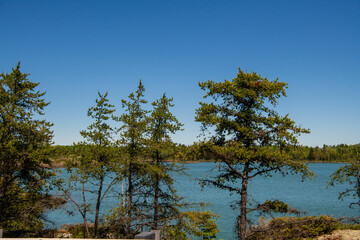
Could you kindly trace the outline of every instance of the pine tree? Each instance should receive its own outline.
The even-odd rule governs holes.
[[[92,179],[97,187],[97,193],[94,224],[94,237],[98,238],[98,233],[100,206],[102,201],[111,188],[118,182],[119,178],[114,176],[114,173],[117,173],[119,169],[119,161],[116,161],[113,150],[113,138],[114,131],[111,127],[108,122],[111,116],[115,111],[114,106],[108,103],[109,101],[107,98],[108,92],[103,95],[98,93],[99,97],[96,101],[96,106],[92,107],[88,110],[88,116],[96,120],[85,131],[81,131],[81,135],[86,139],[87,145],[91,145],[91,154],[88,158],[89,165],[86,166],[86,171],[89,172]],[[106,178],[110,182],[105,189],[104,182]]]
[[[51,144],[53,135],[50,129],[52,124],[44,120],[37,119],[35,118],[44,115],[44,109],[49,103],[42,97],[46,94],[37,90],[39,83],[35,83],[28,80],[29,74],[20,72],[20,61],[10,74],[1,73],[0,78],[0,228],[7,230],[33,230],[37,228],[41,228],[43,224],[41,217],[44,210],[39,204],[49,197],[46,191],[47,187],[46,180],[53,174],[44,167],[44,164],[49,164],[49,145]]]
[[[151,114],[142,107],[148,102],[143,98],[145,89],[140,80],[136,93],[131,93],[128,100],[121,100],[126,112],[119,117],[114,117],[115,120],[121,122],[119,148],[125,160],[122,176],[126,179],[126,200],[122,206],[115,208],[107,218],[107,226],[118,229],[117,237],[123,237],[122,232],[126,238],[132,237],[141,229],[161,229],[165,237],[181,239],[186,239],[187,234],[203,237],[208,240],[218,232],[215,222],[217,215],[207,211],[190,211],[186,208],[190,206],[194,208],[204,204],[192,204],[186,203],[176,194],[171,173],[182,173],[184,169],[180,164],[167,162],[168,158],[173,157],[177,152],[177,145],[170,139],[170,134],[174,134],[181,129],[182,125],[171,112],[169,108],[173,106],[172,99],[167,98],[165,94],[158,100],[152,103],[153,107]]]
[[[159,99],[152,103],[153,107],[149,122],[149,139],[148,148],[152,159],[151,166],[149,169],[149,176],[150,180],[148,196],[153,199],[151,208],[153,211],[151,228],[158,229],[160,223],[164,224],[165,220],[173,217],[179,214],[179,208],[181,205],[179,196],[177,196],[176,191],[173,185],[173,180],[170,174],[175,172],[181,174],[183,170],[182,165],[167,161],[171,157],[176,153],[176,144],[173,143],[169,134],[174,134],[178,131],[182,130],[181,127],[183,126],[171,112],[169,108],[175,106],[172,104],[173,98],[167,98],[165,94]]]
[[[164,238],[169,239],[187,239],[191,235],[205,239],[215,239],[218,232],[217,225],[215,222],[218,216],[209,211],[197,209],[201,208],[205,208],[207,204],[201,203],[189,203],[184,199],[178,195],[174,185],[173,174],[185,174],[186,169],[181,164],[170,160],[175,158],[178,153],[178,147],[172,140],[170,134],[176,134],[176,132],[181,131],[183,126],[171,112],[170,108],[174,106],[172,98],[167,98],[165,93],[161,98],[152,103],[153,107],[149,120],[147,152],[152,160],[148,168],[146,176],[143,180],[147,190],[143,196],[150,200],[148,204],[144,205],[144,209],[148,209],[149,216],[148,220],[149,222],[148,226],[152,229],[160,229]]]
[[[297,144],[297,136],[302,133],[309,133],[309,131],[298,126],[287,116],[280,116],[273,108],[278,104],[278,98],[286,95],[285,89],[287,84],[276,80],[271,81],[255,73],[247,73],[239,69],[239,73],[232,81],[216,82],[211,80],[199,83],[201,89],[207,91],[203,98],[212,98],[214,101],[200,102],[200,106],[196,111],[196,121],[201,122],[204,133],[208,131],[213,133],[212,137],[205,143],[204,148],[219,162],[218,167],[219,173],[216,177],[203,180],[203,184],[218,187],[239,195],[240,212],[237,223],[239,239],[247,240],[247,214],[252,210],[248,210],[248,184],[249,180],[258,176],[271,176],[275,171],[282,174],[299,173],[309,177],[310,173],[306,165],[297,161],[293,161],[287,150],[289,146]],[[269,146],[279,146],[273,149]]]
[[[142,183],[141,179],[146,173],[147,163],[139,159],[143,153],[146,146],[146,133],[148,126],[148,111],[142,107],[148,102],[144,98],[144,93],[145,89],[140,79],[136,92],[129,95],[129,100],[122,100],[122,106],[125,110],[125,113],[118,117],[114,117],[114,120],[121,122],[122,125],[119,129],[120,136],[119,145],[124,151],[125,161],[122,175],[126,178],[126,201],[124,221],[126,222],[125,231],[125,236],[128,238],[134,235],[139,229],[145,215],[142,211],[141,206],[143,200],[141,197]]]
[[[74,154],[67,162],[66,170],[70,176],[67,181],[58,181],[56,184],[60,190],[64,193],[65,197],[73,204],[75,208],[82,216],[87,237],[98,237],[99,220],[101,204],[104,198],[109,195],[114,186],[119,182],[120,178],[117,174],[120,167],[120,162],[115,158],[113,138],[114,130],[109,124],[108,121],[115,110],[113,105],[109,104],[109,100],[107,99],[108,93],[104,94],[98,93],[98,99],[96,99],[96,105],[88,109],[87,117],[91,117],[94,121],[87,129],[80,132],[81,136],[86,140],[73,145],[75,150]],[[87,213],[94,212],[94,232],[90,233]],[[79,191],[83,194],[81,200],[74,199],[71,194],[75,191]],[[96,195],[94,204],[89,199],[88,193]],[[105,186],[105,181],[108,182]]]

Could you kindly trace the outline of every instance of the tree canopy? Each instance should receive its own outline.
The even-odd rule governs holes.
[[[95,106],[89,108],[87,115],[93,119],[93,123],[88,126],[86,130],[80,131],[81,136],[85,139],[85,141],[74,144],[74,150],[72,156],[69,156],[65,169],[68,175],[68,179],[60,179],[55,182],[56,185],[67,199],[71,202],[74,207],[82,216],[86,233],[86,237],[98,237],[98,233],[100,218],[100,210],[103,199],[109,195],[121,178],[118,174],[121,162],[116,158],[120,155],[115,154],[113,139],[114,130],[108,122],[112,114],[115,110],[113,105],[108,102],[108,93],[103,94],[99,93]],[[89,213],[94,212],[94,231],[90,233],[89,226]],[[77,200],[73,195],[74,192],[81,192],[82,198]],[[92,201],[88,193],[96,195],[95,199]]]
[[[285,175],[289,173],[302,173],[304,177],[311,175],[306,165],[300,162],[293,161],[287,151],[290,146],[297,144],[297,137],[302,133],[309,133],[309,130],[296,125],[294,121],[290,119],[288,115],[282,116],[274,110],[280,97],[285,96],[287,84],[276,79],[271,81],[254,72],[248,73],[239,69],[237,76],[231,81],[215,82],[211,80],[199,83],[201,89],[207,91],[203,98],[211,100],[200,102],[200,106],[196,111],[196,121],[201,122],[203,133],[211,136],[204,143],[203,147],[219,162],[218,169],[219,173],[216,177],[202,180],[203,184],[217,187],[239,195],[240,214],[237,223],[239,239],[247,240],[247,214],[252,210],[247,208],[248,202],[248,180],[258,176],[269,176],[274,172],[279,172]],[[278,148],[271,148],[271,146],[278,146]]]
[[[160,98],[152,103],[153,109],[149,118],[149,126],[148,131],[149,137],[148,146],[149,150],[148,151],[152,160],[150,164],[148,173],[149,177],[148,192],[147,196],[152,199],[150,209],[153,209],[152,221],[153,221],[152,227],[156,229],[161,225],[165,225],[166,220],[173,218],[180,213],[181,199],[176,193],[176,191],[173,185],[173,179],[170,172],[176,172],[180,174],[183,170],[182,165],[165,161],[173,154],[175,154],[175,145],[170,138],[170,134],[175,134],[176,132],[181,130],[182,125],[172,113],[169,108],[175,106],[171,103],[174,99],[170,98],[167,98],[165,94]]]
[[[38,119],[44,112],[45,107],[50,103],[43,98],[46,92],[40,92],[37,88],[39,83],[31,82],[28,78],[29,74],[20,72],[20,61],[10,74],[4,73],[0,74],[0,227],[7,230],[29,230],[42,227],[43,223],[41,219],[43,208],[39,205],[43,199],[49,197],[45,190],[47,186],[46,181],[52,174],[44,167],[44,164],[49,164],[49,151],[48,147],[52,142],[53,133],[50,129],[52,124],[44,120]]]
[[[118,145],[124,149],[123,153],[125,158],[122,175],[126,180],[126,188],[125,192],[126,196],[126,202],[125,213],[122,213],[123,219],[126,223],[125,232],[125,237],[131,237],[137,232],[144,219],[145,215],[141,207],[142,203],[141,199],[142,193],[140,192],[143,187],[141,181],[146,172],[147,164],[139,159],[145,148],[146,144],[146,135],[148,124],[148,111],[144,109],[144,106],[147,102],[144,97],[145,88],[140,79],[136,92],[129,93],[128,100],[122,99],[122,106],[125,112],[118,117],[114,117],[114,120],[120,122],[119,133],[120,140],[118,141]]]

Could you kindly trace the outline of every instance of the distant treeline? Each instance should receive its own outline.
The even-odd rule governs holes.
[[[360,144],[351,145],[343,144],[337,145],[324,145],[321,147],[298,146],[290,148],[290,153],[294,160],[306,161],[313,162],[351,162],[356,160],[356,149],[359,149]],[[174,155],[167,160],[172,161],[212,161],[214,160],[212,156],[208,154],[200,152],[196,144],[188,146],[181,144],[176,146],[178,154]],[[53,145],[52,158],[56,164],[66,160],[67,156],[72,156],[76,152],[76,145],[72,145],[68,146],[64,145]]]
[[[356,149],[359,149],[360,144],[350,145],[342,144],[337,145],[323,145],[323,147],[315,147],[301,146],[293,148],[292,153],[293,158],[305,161],[318,162],[351,162],[356,160]]]

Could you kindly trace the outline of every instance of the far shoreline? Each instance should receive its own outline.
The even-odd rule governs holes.
[[[52,160],[50,164],[44,164],[43,167],[46,168],[53,169],[66,168],[66,163],[64,162],[56,162]],[[211,160],[190,160],[188,161],[165,161],[168,162],[172,162],[185,164],[186,163],[201,163],[208,162],[217,163],[221,161]],[[342,161],[341,162],[335,161],[300,161],[298,162],[305,163],[328,163],[326,164],[332,163],[343,164],[347,164],[351,163],[350,161],[346,162]]]

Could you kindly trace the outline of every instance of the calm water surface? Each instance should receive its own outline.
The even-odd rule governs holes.
[[[290,175],[285,177],[278,175],[268,178],[259,177],[254,179],[249,184],[249,190],[250,198],[256,202],[263,202],[268,199],[273,200],[277,199],[288,203],[290,207],[295,208],[301,211],[306,211],[306,215],[320,215],[324,214],[336,217],[347,216],[358,216],[360,212],[359,208],[349,209],[349,203],[355,200],[351,198],[345,199],[344,201],[338,200],[338,193],[345,189],[346,185],[340,185],[326,190],[326,184],[331,174],[343,164],[333,163],[312,163],[308,165],[313,172],[318,176],[312,180],[305,180],[303,183],[300,176],[294,176]],[[190,177],[174,175],[179,195],[183,197],[189,202],[200,202],[204,201],[211,204],[209,209],[220,216],[217,222],[220,231],[219,238],[225,239],[235,239],[234,228],[234,223],[240,210],[229,207],[237,200],[237,196],[232,196],[226,191],[214,188],[206,188],[202,191],[195,179],[216,174],[216,172],[209,171],[215,166],[215,163],[205,162],[201,163],[186,163]],[[82,221],[81,217],[76,211],[74,216],[68,216],[62,208],[48,213],[48,218],[55,223],[55,227],[59,227],[63,224],[73,223]],[[115,206],[114,199],[110,199],[103,202],[102,211],[104,214]],[[71,209],[70,204],[66,208]],[[253,216],[255,220],[259,216]]]

